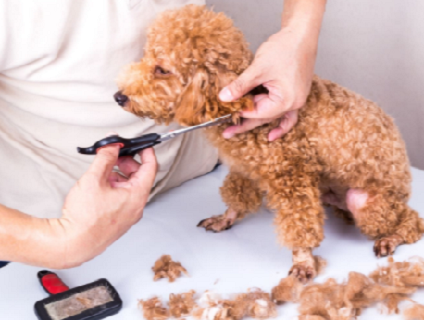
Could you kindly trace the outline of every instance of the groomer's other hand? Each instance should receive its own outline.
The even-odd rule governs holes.
[[[221,91],[220,96],[221,101],[233,101],[239,99],[257,86],[262,85],[269,90],[269,94],[262,94],[255,97],[255,109],[251,111],[243,111],[241,115],[244,119],[241,125],[228,127],[224,132],[224,138],[230,138],[236,134],[251,130],[256,127],[272,121],[281,118],[280,125],[269,133],[268,140],[273,141],[289,131],[296,124],[298,111],[305,103],[310,88],[313,72],[314,54],[310,53],[307,45],[300,43],[292,34],[282,31],[270,37],[268,41],[262,44],[258,50],[252,65],[248,67],[242,75]]]
[[[269,93],[255,96],[255,110],[242,112],[243,121],[242,125],[229,127],[224,131],[223,136],[228,139],[239,133],[249,131],[256,127],[281,118],[279,126],[270,131],[268,139],[272,141],[279,138],[286,133],[290,131],[297,122],[298,116],[298,111],[305,103],[311,87],[317,50],[319,32],[325,8],[325,0],[310,1],[306,0],[285,0],[284,5],[281,31],[273,35],[264,43],[258,49],[253,62],[240,76],[221,91],[219,97],[223,101],[228,102],[237,100],[261,84],[268,89]]]
[[[64,259],[68,259],[65,264],[71,266],[78,265],[91,259],[102,252],[112,243],[129,230],[131,226],[140,220],[156,175],[157,167],[156,157],[152,148],[143,150],[141,154],[142,165],[134,160],[127,157],[118,160],[119,146],[112,145],[99,150],[91,166],[71,190],[66,198],[63,209],[63,215],[59,220],[65,234],[65,239],[67,244]],[[112,170],[116,163],[125,176],[120,175]]]

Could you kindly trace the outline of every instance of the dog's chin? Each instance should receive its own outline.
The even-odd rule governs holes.
[[[147,115],[143,112],[138,110],[132,109],[129,103],[128,103],[123,106],[122,105],[122,110],[123,110],[136,116],[141,118],[145,118],[146,116]]]
[[[207,120],[202,121],[201,119],[192,120],[186,119],[181,121],[180,120],[176,120],[177,123],[181,126],[186,127],[195,126],[203,123],[209,121]]]
[[[222,112],[215,115],[204,115],[196,117],[186,117],[183,119],[176,117],[175,120],[179,125],[186,127],[199,125],[216,119],[220,117],[222,117],[229,114],[228,112]],[[231,121],[228,121],[235,125],[240,124],[241,120],[240,112],[236,112],[231,114]]]
[[[125,106],[122,106],[122,110],[127,111],[125,112],[130,112],[131,114],[131,112],[128,106],[127,105],[123,105]]]
[[[142,108],[142,104],[148,105],[148,101],[143,102],[135,101],[130,100],[122,106],[123,110],[132,114],[139,118],[145,119],[149,119],[153,120],[158,124],[169,124],[172,120],[172,115],[169,114],[158,112],[162,109],[159,107],[151,107],[146,110],[145,108]],[[149,104],[152,105],[154,104]]]
[[[207,122],[215,119],[214,117],[202,115],[203,116],[199,116],[187,117],[179,118],[178,115],[175,117],[175,121],[180,125],[186,127],[192,126],[196,126]]]

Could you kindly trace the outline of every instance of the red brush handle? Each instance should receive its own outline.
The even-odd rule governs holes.
[[[46,292],[52,295],[67,291],[69,290],[69,287],[64,284],[61,280],[55,273],[48,271],[39,271],[38,276],[42,286]]]

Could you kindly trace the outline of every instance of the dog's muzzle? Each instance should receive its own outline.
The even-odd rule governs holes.
[[[114,94],[114,98],[117,103],[122,107],[124,107],[126,102],[129,100],[128,97],[128,96],[122,94],[121,91],[118,91],[118,92]]]

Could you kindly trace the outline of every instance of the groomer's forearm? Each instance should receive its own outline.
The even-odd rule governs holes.
[[[318,43],[318,39],[325,10],[327,0],[285,0],[284,3],[282,18],[282,30],[294,33],[303,41],[311,46],[317,47]]]
[[[42,219],[33,217],[7,207],[0,205],[0,260],[5,261],[11,261],[51,268],[62,268],[66,267],[63,257],[67,253],[62,251],[66,247],[63,242],[63,237],[60,233],[60,224],[58,219]]]

